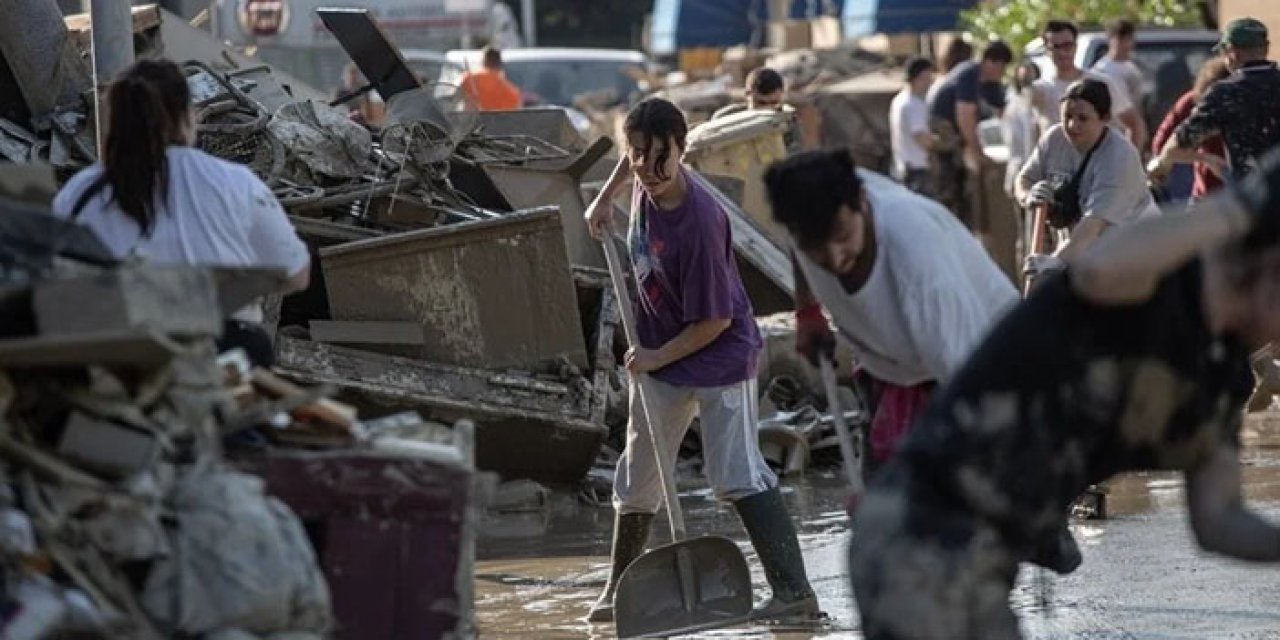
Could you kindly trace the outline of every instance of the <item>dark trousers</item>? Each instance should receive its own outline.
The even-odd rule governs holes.
[[[930,186],[930,172],[928,168],[908,168],[902,180],[903,184],[912,191],[928,197],[932,197]]]
[[[235,320],[226,320],[224,324],[222,337],[216,341],[216,346],[219,353],[238,347],[244,349],[251,363],[255,366],[263,368],[270,368],[274,363],[274,346],[270,337],[265,329],[258,323]]]

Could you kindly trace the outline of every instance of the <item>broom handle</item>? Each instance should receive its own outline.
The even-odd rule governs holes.
[[[658,473],[662,486],[666,509],[669,517],[673,543],[686,538],[686,527],[678,501],[678,495],[673,468],[663,453],[667,448],[661,429],[655,428],[653,417],[659,415],[651,409],[650,395],[646,390],[649,378],[648,374],[633,374],[644,415],[643,423],[649,434]],[[634,315],[620,261],[612,234],[603,241],[605,257],[616,297],[627,342],[634,347],[640,346]]]

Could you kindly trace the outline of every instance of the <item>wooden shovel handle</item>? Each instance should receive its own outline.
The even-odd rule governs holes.
[[[1031,246],[1029,248],[1028,255],[1035,255],[1041,253],[1044,248],[1047,230],[1047,225],[1048,205],[1044,204],[1036,204],[1033,209],[1034,211]],[[1034,278],[1029,273],[1024,280],[1024,297],[1030,293]]]

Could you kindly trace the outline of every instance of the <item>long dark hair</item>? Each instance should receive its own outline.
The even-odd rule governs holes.
[[[155,226],[157,202],[167,198],[169,170],[166,152],[169,145],[180,142],[191,105],[190,92],[184,76],[176,64],[167,60],[139,60],[122,74],[109,86],[107,93],[108,121],[102,160],[103,172],[80,197],[72,213],[76,216],[90,198],[110,185],[112,199],[124,213],[138,224],[144,236],[150,236]]]
[[[688,130],[684,114],[672,103],[662,98],[648,98],[636,104],[629,112],[624,123],[624,132],[628,136],[634,133],[642,135],[646,152],[651,150],[655,139],[665,141],[672,138],[681,153],[685,148]],[[655,169],[660,179],[668,178],[662,172],[671,152],[670,145],[664,145],[662,153],[654,159]]]

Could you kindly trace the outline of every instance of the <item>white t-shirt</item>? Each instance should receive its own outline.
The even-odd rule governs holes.
[[[1130,104],[1136,107],[1141,106],[1143,97],[1142,72],[1132,60],[1118,61],[1107,55],[1094,64],[1093,69],[1107,75],[1118,86],[1125,90]]]
[[[293,275],[309,265],[308,247],[300,240],[274,195],[248,168],[213,157],[194,148],[173,146],[168,149],[169,177],[167,199],[156,208],[156,220],[150,237],[143,237],[141,228],[112,201],[109,185],[87,200],[76,221],[92,229],[115,256],[121,259],[133,255],[160,264],[277,268]],[[54,198],[53,213],[67,219],[84,191],[103,174],[102,163],[96,163],[74,176]],[[256,307],[236,313],[238,319],[261,321],[261,310]]]
[[[842,335],[851,343],[856,360],[874,377],[894,384],[911,385],[929,381],[945,381],[960,368],[1000,316],[1019,299],[1016,289],[971,233],[945,207],[879,175],[859,169],[874,216],[877,254],[869,279],[855,294],[848,293],[835,275],[811,262],[801,251],[793,252],[813,293],[832,316]]]
[[[1113,130],[1108,132],[1093,154],[1080,180],[1079,191],[1082,215],[1098,217],[1116,226],[1161,213],[1148,188],[1147,178],[1139,153],[1127,139]],[[1077,150],[1067,137],[1061,125],[1054,125],[1040,139],[1018,178],[1024,189],[1028,189],[1038,181],[1049,180],[1056,184],[1065,184],[1075,173],[1086,155]]]
[[[1111,98],[1111,113],[1113,126],[1118,129],[1123,129],[1116,116],[1133,108],[1126,91],[1118,86],[1109,76],[1098,71],[1091,69],[1083,71],[1083,75],[1072,80],[1058,79],[1056,75],[1046,76],[1034,82],[1033,88],[1042,98],[1037,108],[1039,112],[1042,131],[1046,131],[1060,120],[1060,109],[1062,97],[1073,82],[1087,78],[1103,82],[1107,84]]]
[[[909,169],[928,169],[928,151],[919,144],[915,137],[916,133],[929,133],[929,110],[926,102],[921,98],[913,94],[909,88],[904,88],[892,99],[889,114],[894,176],[901,179]]]

